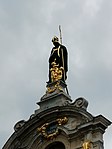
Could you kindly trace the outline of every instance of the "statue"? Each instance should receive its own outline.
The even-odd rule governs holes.
[[[68,55],[66,47],[59,43],[59,41],[58,37],[55,36],[52,40],[54,47],[52,49],[49,59],[49,79],[48,83],[50,83],[60,80],[62,80],[64,83],[67,78],[68,64]]]

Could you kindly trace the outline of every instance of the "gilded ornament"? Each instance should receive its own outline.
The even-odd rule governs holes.
[[[42,127],[37,128],[37,131],[41,133],[41,134],[45,139],[50,140],[54,139],[59,133],[58,126],[60,126],[66,124],[68,122],[68,118],[66,117],[62,118],[60,118],[55,121],[56,122],[50,123],[46,123],[41,126]],[[51,131],[50,128],[50,126],[54,126],[54,127],[53,131],[51,127]],[[49,129],[50,131],[49,133]]]
[[[64,68],[62,67],[59,68],[59,64],[57,65],[55,61],[53,62],[52,63],[52,68],[50,69],[51,73],[51,82],[54,82],[62,79],[63,71],[64,73]]]
[[[47,87],[47,89],[46,93],[52,93],[58,89],[58,90],[63,91],[63,90],[60,86],[58,81],[54,86],[55,87],[49,88],[51,87]]]
[[[91,141],[87,141],[85,142],[84,142],[82,146],[83,146],[83,149],[91,149]]]
[[[68,122],[68,118],[66,117],[62,118],[57,119],[57,121],[60,126],[66,124]]]

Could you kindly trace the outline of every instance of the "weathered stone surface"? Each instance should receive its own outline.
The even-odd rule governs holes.
[[[27,121],[17,130],[14,133],[8,141],[3,148],[4,149],[14,149],[21,148],[21,149],[25,148],[36,149],[36,148],[41,149],[45,149],[45,147],[49,144],[53,142],[59,141],[63,143],[67,149],[77,149],[82,147],[83,142],[87,140],[91,140],[94,149],[103,149],[103,132],[104,134],[106,128],[111,124],[111,122],[101,115],[95,117],[93,116],[83,108],[81,107],[77,107],[72,104],[68,104],[70,105],[62,106],[55,106],[51,108],[42,111],[35,115]],[[40,132],[38,132],[37,128],[41,127],[43,124],[48,123],[53,124],[56,120],[56,119],[65,117],[65,115],[68,119],[68,121],[65,125],[59,126],[58,127],[59,133],[56,137],[51,140],[48,140],[44,138]]]
[[[14,127],[15,132],[12,135],[6,143],[3,148],[4,149],[51,149],[52,145],[56,143],[56,146],[61,143],[63,149],[82,149],[82,147],[85,142],[89,142],[91,147],[91,149],[103,149],[103,135],[108,126],[112,123],[102,115],[95,116],[95,117],[87,111],[88,101],[82,97],[78,98],[73,102],[68,94],[65,90],[66,85],[64,83],[60,82],[59,82],[62,89],[58,88],[53,92],[48,93],[48,92],[43,96],[38,104],[41,107],[35,111],[35,113],[30,116],[29,120],[25,121],[23,120],[16,123]]]

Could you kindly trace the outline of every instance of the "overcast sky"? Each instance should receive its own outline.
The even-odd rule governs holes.
[[[13,127],[17,121],[24,119],[24,120],[28,120],[30,116],[38,107],[36,104],[45,93],[46,89],[46,81],[48,81],[48,60],[52,46],[53,46],[51,40],[54,35],[59,36],[58,26],[61,25],[62,27],[63,44],[67,47],[69,55],[69,68],[67,84],[72,99],[74,100],[79,97],[83,97],[89,102],[88,111],[95,116],[101,114],[112,121],[112,0],[0,0],[0,102],[0,147],[3,145],[13,132]],[[112,126],[107,129],[107,130],[104,136],[105,146],[106,149],[110,149],[112,146]]]

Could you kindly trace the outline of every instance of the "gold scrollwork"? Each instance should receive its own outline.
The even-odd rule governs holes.
[[[50,69],[51,73],[51,82],[54,82],[59,80],[62,79],[63,71],[64,73],[64,68],[62,67],[59,68],[59,64],[58,66],[55,61],[53,62],[52,63],[52,68]]]
[[[51,124],[53,123],[46,123],[41,126],[42,127],[37,128],[37,131],[41,133],[43,137],[49,140],[51,140],[55,138],[59,133],[57,126],[56,127],[54,132],[50,133],[47,132],[47,129],[50,125]],[[58,126],[66,124],[68,122],[68,118],[66,117],[62,118],[60,118],[55,121],[55,124],[60,125]]]
[[[60,86],[58,81],[53,88],[47,87],[47,89],[46,93],[52,93],[57,89],[61,91],[63,91],[63,90]]]
[[[68,118],[66,117],[62,118],[57,119],[57,121],[60,126],[66,124],[68,122]]]
[[[44,137],[47,138],[46,129],[49,124],[50,123],[46,123],[39,128],[36,129],[40,132],[41,132]]]
[[[91,141],[85,141],[82,146],[83,146],[83,149],[91,149]]]
[[[57,130],[53,133],[49,134],[48,135],[46,130],[49,125],[49,123],[46,123],[39,128],[36,129],[42,134],[44,138],[52,140],[52,139],[58,135],[58,129],[55,129]]]

